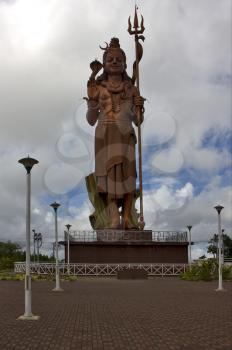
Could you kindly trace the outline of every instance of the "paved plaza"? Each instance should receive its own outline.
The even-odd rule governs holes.
[[[56,293],[51,291],[54,286],[53,282],[33,282],[32,286],[33,298],[32,308],[34,314],[42,316],[39,321],[22,321],[17,319],[24,311],[24,282],[8,281],[0,281],[0,350],[8,350],[35,349],[42,350],[52,349],[72,350],[76,349],[87,350],[93,349],[116,350],[124,349],[141,350],[232,350],[232,282],[224,283],[228,292],[214,292],[218,282],[187,282],[174,277],[156,278],[150,278],[146,280],[119,280],[112,278],[90,278],[82,277],[76,282],[63,282],[64,293]]]

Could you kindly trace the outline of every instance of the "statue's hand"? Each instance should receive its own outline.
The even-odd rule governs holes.
[[[97,100],[98,94],[98,90],[97,88],[95,79],[92,77],[90,77],[89,81],[88,79],[87,88],[88,96],[90,100]]]
[[[146,99],[139,95],[138,96],[134,96],[134,103],[135,107],[139,107],[143,108],[144,104],[144,102]]]
[[[137,96],[134,96],[134,104],[136,112],[137,120],[135,123],[137,126],[141,124],[143,122],[144,116],[143,117],[144,111],[144,104],[145,98],[139,95],[135,95]]]
[[[96,81],[94,77],[91,75],[87,83],[87,87],[92,87],[96,85]]]

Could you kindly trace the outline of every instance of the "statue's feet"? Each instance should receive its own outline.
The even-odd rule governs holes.
[[[136,228],[132,223],[129,218],[125,218],[124,221],[124,225],[123,225],[125,230],[135,229]]]
[[[108,199],[108,207],[110,220],[109,229],[118,229],[120,226],[120,219],[119,210],[117,205],[117,201],[113,199]]]
[[[109,226],[109,229],[119,229],[120,227],[120,222],[117,220],[113,220]]]

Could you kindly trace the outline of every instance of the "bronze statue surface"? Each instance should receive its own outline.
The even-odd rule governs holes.
[[[126,56],[124,52],[120,47],[118,38],[112,38],[110,44],[104,49],[103,60],[103,65],[99,62],[95,60],[90,65],[92,72],[87,85],[88,95],[87,101],[88,109],[86,118],[89,124],[93,126],[97,123],[95,131],[95,173],[86,178],[89,195],[92,203],[95,207],[95,219],[90,222],[94,229],[102,229],[106,228],[115,229],[138,229],[138,217],[135,210],[135,200],[138,196],[138,190],[136,193],[136,173],[135,150],[137,140],[133,125],[141,124],[143,120],[143,107],[144,99],[140,96],[138,88],[134,85],[132,80],[127,74]],[[96,76],[103,66],[103,73],[96,78]]]

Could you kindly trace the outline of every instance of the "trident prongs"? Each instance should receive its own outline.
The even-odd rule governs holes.
[[[141,16],[141,22],[140,27],[139,27],[137,11],[138,7],[136,6],[135,6],[134,23],[134,27],[133,25],[134,30],[132,30],[132,26],[131,21],[129,16],[128,21],[128,31],[130,35],[136,35],[141,34],[143,33],[145,29],[144,24],[144,19],[142,15]]]

